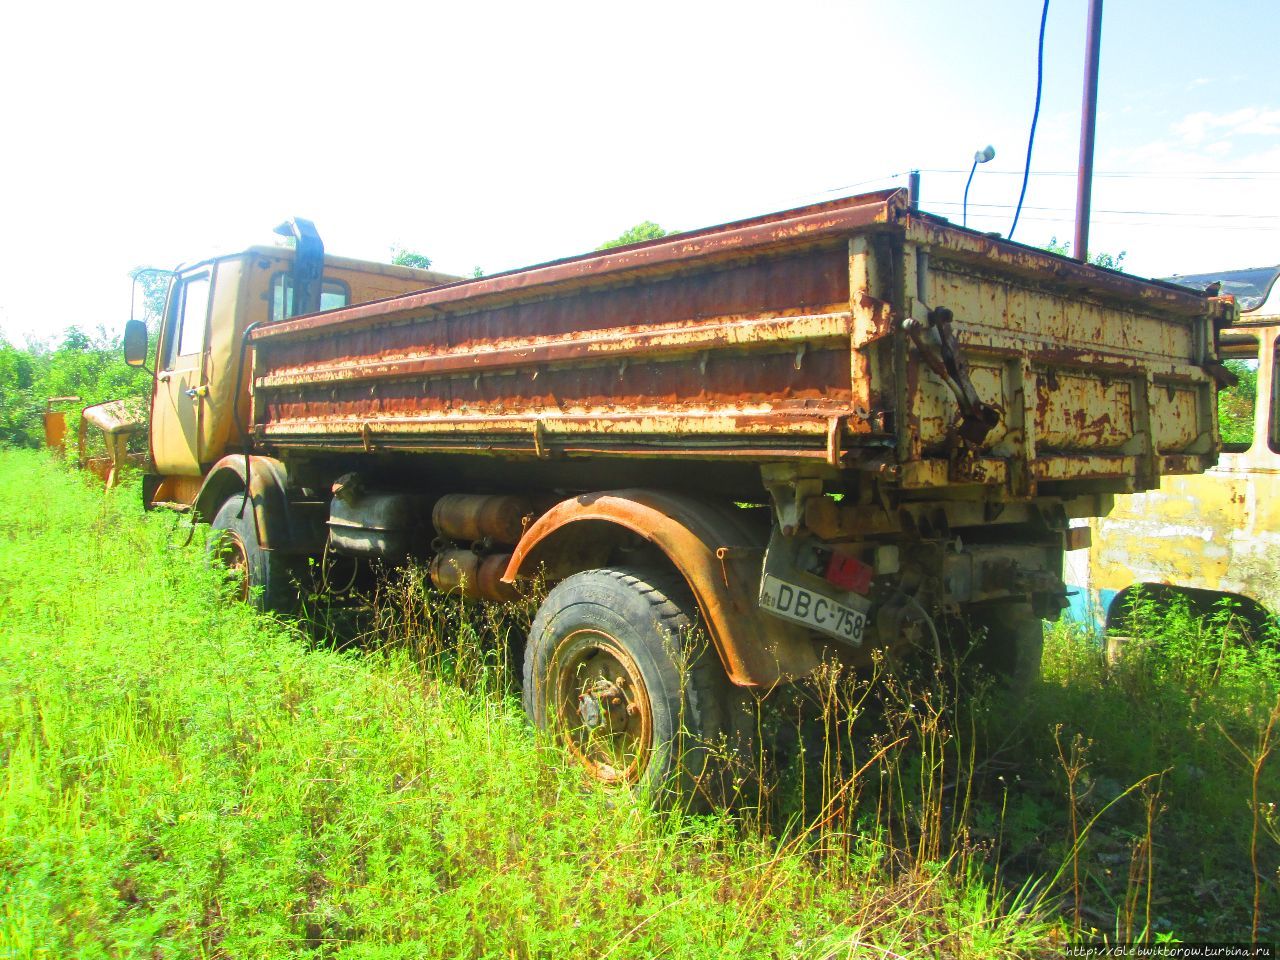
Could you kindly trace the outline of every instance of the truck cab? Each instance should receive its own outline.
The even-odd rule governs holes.
[[[247,330],[304,313],[330,310],[448,284],[460,278],[432,271],[331,256],[301,241],[296,248],[261,246],[180,266],[174,273],[167,298],[156,355],[156,372],[150,406],[150,458],[152,466],[144,489],[147,505],[188,506],[193,503],[208,468],[230,450],[238,449],[250,413],[249,369],[242,344]]]

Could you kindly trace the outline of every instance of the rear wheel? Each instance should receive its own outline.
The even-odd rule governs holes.
[[[670,574],[609,568],[580,572],[559,583],[550,593],[535,617],[525,654],[523,703],[534,725],[556,737],[593,777],[607,784],[634,784],[659,799],[687,799],[701,806],[731,803],[743,797],[752,778],[751,733],[755,726],[747,695],[728,681],[716,653],[695,629],[696,611],[683,582]]]
[[[1033,613],[1031,604],[1026,602],[1001,602],[975,608],[970,617],[973,626],[986,634],[980,641],[979,659],[993,674],[1002,679],[1014,694],[1020,696],[1028,694],[1041,675],[1042,663],[1044,622]]]
[[[237,494],[224,502],[213,519],[206,552],[210,559],[227,567],[230,572],[234,596],[264,611],[289,612],[297,605],[296,571],[289,559],[275,551],[267,550],[260,544],[252,506],[244,494]]]

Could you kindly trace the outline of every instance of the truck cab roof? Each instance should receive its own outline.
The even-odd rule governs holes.
[[[404,280],[421,280],[423,287],[434,287],[457,282],[466,278],[436,271],[379,262],[361,260],[325,253],[325,263],[327,267],[357,271]],[[294,255],[293,247],[268,245],[255,245],[244,249],[198,260],[181,263],[175,269],[176,274],[204,264],[225,260],[258,257],[292,262]]]

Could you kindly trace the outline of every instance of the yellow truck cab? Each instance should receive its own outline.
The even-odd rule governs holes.
[[[246,332],[260,324],[437,287],[460,278],[432,271],[326,255],[314,228],[307,220],[290,221],[295,247],[260,246],[178,267],[170,286],[156,353],[156,372],[150,410],[150,468],[144,490],[147,505],[191,506],[210,467],[228,452],[240,449],[240,430],[249,407],[249,371],[243,346]]]
[[[1092,545],[1087,556],[1082,552],[1073,556],[1068,579],[1076,594],[1071,598],[1073,617],[1116,633],[1125,634],[1128,602],[1138,588],[1156,599],[1182,595],[1203,612],[1225,597],[1238,601],[1243,613],[1257,624],[1280,613],[1280,380],[1275,373],[1280,349],[1280,266],[1170,278],[1176,283],[1235,297],[1240,309],[1238,319],[1219,333],[1219,354],[1226,360],[1233,361],[1242,382],[1221,392],[1219,403],[1228,416],[1235,407],[1235,420],[1222,426],[1222,450],[1217,465],[1201,475],[1165,475],[1157,489],[1118,498],[1109,515],[1092,520]]]

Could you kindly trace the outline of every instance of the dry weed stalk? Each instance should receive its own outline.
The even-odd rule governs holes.
[[[1122,921],[1123,925],[1123,937],[1126,942],[1134,942],[1133,929],[1139,898],[1144,893],[1144,925],[1142,931],[1142,942],[1149,942],[1152,930],[1151,919],[1154,885],[1154,844],[1153,840],[1155,823],[1166,808],[1160,802],[1164,774],[1161,772],[1153,787],[1149,782],[1142,786],[1142,795],[1144,814],[1144,833],[1132,846],[1126,887]]]
[[[1262,911],[1262,891],[1264,878],[1259,865],[1258,843],[1259,835],[1263,830],[1265,813],[1259,797],[1260,781],[1265,764],[1275,748],[1280,718],[1280,697],[1277,698],[1264,723],[1260,726],[1252,748],[1242,746],[1226,730],[1220,722],[1216,724],[1220,732],[1243,760],[1251,775],[1251,793],[1250,806],[1251,812],[1250,857],[1253,879],[1253,891],[1251,943],[1257,944]]]
[[[1088,770],[1087,752],[1092,743],[1078,733],[1072,737],[1069,748],[1064,749],[1061,739],[1063,724],[1057,724],[1054,729],[1054,739],[1060,766],[1067,780],[1069,821],[1072,839],[1072,845],[1069,857],[1072,873],[1073,917],[1073,931],[1077,936],[1081,930],[1082,900],[1080,877],[1080,852],[1082,844],[1082,835],[1079,824],[1080,805],[1091,790],[1091,786],[1080,787],[1081,778]]]

